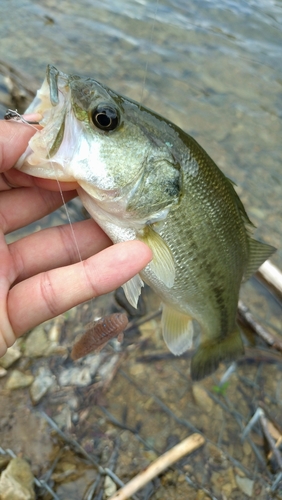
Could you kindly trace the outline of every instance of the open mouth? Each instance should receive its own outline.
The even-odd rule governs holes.
[[[16,163],[15,168],[20,170],[33,176],[50,179],[55,179],[63,181],[75,181],[73,177],[66,173],[64,166],[65,159],[61,154],[57,154],[64,139],[65,125],[65,121],[70,101],[70,92],[68,84],[68,76],[60,72],[53,65],[47,65],[46,77],[41,87],[37,92],[36,96],[26,111],[26,115],[40,117],[38,124],[42,127],[35,134],[31,139],[26,150]]]

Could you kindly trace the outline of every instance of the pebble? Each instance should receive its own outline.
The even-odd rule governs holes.
[[[20,358],[22,354],[17,346],[12,346],[14,347],[10,347],[5,354],[0,360],[0,366],[5,369],[9,368],[14,362]]]
[[[206,413],[210,413],[212,412],[214,408],[214,404],[212,400],[208,395],[206,391],[201,384],[195,383],[194,383],[192,387],[192,390],[195,401],[200,408],[204,410],[205,410]]]
[[[101,378],[104,380],[111,376],[112,371],[115,367],[115,366],[119,359],[119,355],[117,354],[116,354],[111,357],[104,363],[99,366],[98,372]]]
[[[33,383],[34,377],[31,375],[27,375],[22,372],[18,370],[13,370],[8,380],[6,385],[6,389],[11,390],[27,387]]]
[[[108,476],[105,477],[104,486],[104,494],[103,498],[105,498],[106,499],[111,497],[116,493],[117,489],[116,485],[112,479]]]
[[[54,321],[48,333],[48,337],[50,342],[57,344],[58,344],[60,339],[62,327],[65,321],[65,320],[62,316],[58,316]]]
[[[69,407],[66,405],[64,406],[63,406],[59,414],[54,417],[54,420],[59,428],[62,429],[70,429],[72,425],[71,415],[71,411]]]
[[[0,367],[0,378],[4,377],[8,372],[7,371],[5,368]]]
[[[92,379],[91,373],[89,371],[88,367],[84,367],[84,368],[74,366],[69,369],[63,370],[59,376],[58,381],[61,387],[62,386],[76,386],[83,387],[87,386],[91,383]]]
[[[48,355],[49,348],[51,343],[49,341],[47,335],[44,330],[43,325],[39,325],[39,326],[32,330],[32,331],[27,338],[25,346],[25,351],[24,353],[26,357],[40,357]]]
[[[253,493],[254,481],[246,477],[241,477],[237,475],[236,474],[235,480],[236,478],[236,482],[241,491],[247,495],[247,496],[252,497]]]
[[[37,375],[30,388],[30,393],[33,404],[37,404],[52,386],[55,382],[55,378],[51,371],[46,367],[40,367]]]
[[[87,367],[92,377],[96,374],[98,370],[103,363],[105,358],[106,358],[106,353],[104,352],[99,352],[101,353],[92,354],[88,356],[86,356],[83,360],[83,366]]]
[[[28,462],[21,458],[13,458],[10,462],[6,469],[2,472],[0,480],[0,496],[1,500],[35,500],[35,494],[34,490],[33,485],[34,478],[29,465]]]

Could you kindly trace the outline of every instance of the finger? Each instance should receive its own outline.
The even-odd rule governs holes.
[[[17,187],[37,187],[52,191],[64,191],[75,190],[79,185],[75,182],[58,182],[57,180],[43,179],[26,174],[23,172],[12,168],[1,174],[0,181],[0,191],[9,189]]]
[[[5,234],[27,225],[39,219],[60,207],[63,203],[62,197],[60,193],[52,192],[37,188],[19,188],[8,191],[2,192],[0,198],[0,224],[1,228]],[[64,201],[68,201],[78,195],[75,190],[64,193]]]
[[[7,297],[10,286],[16,278],[15,270],[13,264],[12,258],[10,254],[3,234],[0,231],[0,263],[1,261],[0,270],[0,357],[5,353],[7,346],[10,346],[15,340],[15,336],[10,323],[7,311]]]
[[[0,172],[4,172],[9,169],[12,168],[20,156],[25,150],[30,139],[34,134],[36,132],[35,128],[23,123],[12,121],[8,121],[0,120]]]
[[[9,245],[10,254],[12,255],[17,277],[17,283],[36,274],[58,267],[66,266],[85,259],[111,245],[111,241],[98,225],[91,219],[68,225],[63,225],[46,229],[32,234]]]
[[[102,294],[112,291],[127,281],[142,269],[152,259],[152,253],[146,245],[137,241],[131,241],[112,246],[85,261],[73,265],[39,274],[14,286],[9,292],[8,303],[8,312],[12,328],[17,337],[40,323],[60,314],[80,303]]]

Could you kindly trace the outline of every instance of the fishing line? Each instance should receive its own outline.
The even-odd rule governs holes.
[[[158,10],[159,4],[159,0],[157,0],[156,8],[155,9],[153,21],[149,34],[148,41],[149,39],[149,44],[151,45],[153,41],[153,36],[155,28],[156,21]],[[144,96],[145,85],[148,71],[148,57],[145,65],[145,69],[143,83],[141,90],[140,101],[139,105],[139,109],[140,109]]]
[[[45,146],[47,153],[47,157],[52,167],[54,175],[56,179],[59,189],[60,194],[62,199],[64,209],[70,226],[71,234],[77,253],[80,263],[84,262],[83,261],[79,247],[78,242],[71,219],[67,205],[65,201],[63,192],[57,173],[57,168],[55,162],[51,159],[45,137],[43,137]],[[91,315],[94,316],[94,311],[95,303],[94,305],[95,297],[92,297],[88,302],[89,302],[90,312],[91,310]],[[103,314],[101,314],[102,318]],[[94,319],[91,320],[94,321]],[[87,325],[84,326],[87,327]]]

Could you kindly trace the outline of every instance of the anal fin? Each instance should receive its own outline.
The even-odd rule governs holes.
[[[161,322],[162,322],[163,337],[166,344],[172,353],[176,355],[180,355],[187,350],[191,348],[193,340],[193,318],[186,314],[181,313],[169,306],[165,304],[163,306],[162,318]]]

